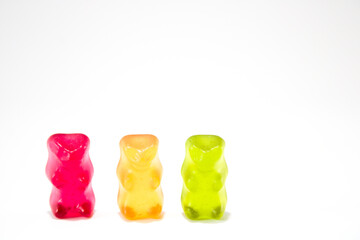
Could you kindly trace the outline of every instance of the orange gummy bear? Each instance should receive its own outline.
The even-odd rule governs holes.
[[[160,184],[162,173],[162,167],[158,155],[158,140],[155,136],[146,134],[147,135],[128,135],[122,138],[120,142],[120,160],[117,167],[117,173],[120,183],[118,198],[118,203],[120,210],[124,217],[130,220],[150,218],[157,219],[162,217],[163,195]]]

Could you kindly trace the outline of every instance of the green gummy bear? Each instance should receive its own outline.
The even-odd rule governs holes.
[[[225,160],[223,152],[224,152],[225,143],[223,139],[214,135],[196,135],[190,137],[186,142],[186,155],[182,166],[181,173],[184,181],[181,199],[183,209],[186,217],[193,220],[208,219],[219,219],[223,216],[227,202],[227,198],[225,186],[225,181],[228,173],[228,169]]]

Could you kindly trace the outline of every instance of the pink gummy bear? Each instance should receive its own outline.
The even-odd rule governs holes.
[[[90,140],[85,134],[55,134],[50,136],[47,143],[49,154],[48,161],[46,167],[46,175],[54,186],[51,193],[50,200],[50,205],[53,213],[57,218],[87,217],[91,217],[93,213],[95,202],[95,197],[91,185],[91,181],[94,170],[89,155],[89,148]]]

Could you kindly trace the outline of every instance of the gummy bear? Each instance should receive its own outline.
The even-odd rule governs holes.
[[[162,173],[162,167],[158,155],[158,140],[155,136],[146,134],[147,135],[128,135],[122,138],[120,142],[120,160],[117,167],[117,173],[120,183],[118,198],[118,204],[121,212],[124,217],[130,220],[149,218],[157,219],[161,217],[163,202],[163,193],[160,184]]]
[[[47,144],[49,155],[48,161],[46,167],[46,174],[53,185],[53,187],[50,198],[50,204],[53,214],[58,218],[87,217],[91,217],[93,213],[95,201],[94,193],[91,185],[91,181],[94,170],[89,155],[89,146],[90,140],[85,134],[54,134],[48,138]]]
[[[225,145],[224,139],[214,135],[196,135],[189,138],[186,142],[186,154],[181,171],[184,183],[181,198],[182,206],[186,217],[193,220],[208,219],[221,219],[224,213],[227,201],[227,196],[225,186],[225,182],[228,171],[223,153]]]

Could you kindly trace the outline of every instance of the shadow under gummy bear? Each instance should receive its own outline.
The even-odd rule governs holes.
[[[52,219],[62,221],[60,220],[73,221],[89,220],[93,219],[92,218],[81,216],[69,218],[59,218],[55,216],[51,210],[47,211],[47,212],[51,217]],[[92,216],[94,215],[96,211],[94,209],[93,212]]]
[[[140,219],[136,219],[132,220],[125,218],[121,212],[118,212],[118,214],[125,222],[134,223],[147,223],[156,222],[162,220],[164,216],[164,212],[162,212],[160,216],[157,218],[152,218]]]
[[[223,223],[229,220],[229,219],[231,215],[230,213],[225,211],[223,215],[220,219],[191,219],[186,216],[184,212],[182,212],[182,216],[189,222],[194,223],[205,223],[210,224],[219,223]]]

